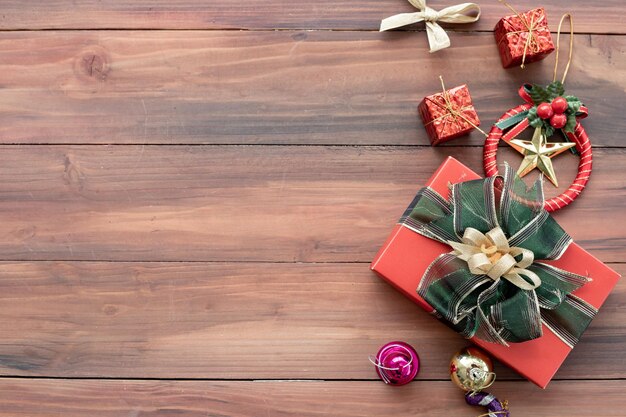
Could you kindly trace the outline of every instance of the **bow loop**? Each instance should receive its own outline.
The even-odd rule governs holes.
[[[527,103],[533,105],[534,105],[533,101],[530,95],[530,90],[533,86],[530,84],[525,83],[519,88],[518,93],[521,98]]]
[[[426,3],[425,0],[408,0],[411,5],[420,10],[422,10],[426,7]]]
[[[460,243],[452,241],[447,242],[453,249],[452,253],[462,260],[466,261],[470,272],[476,275],[486,275],[494,281],[504,278],[519,288],[525,290],[532,290],[541,286],[541,279],[534,272],[525,269],[534,262],[534,255],[532,251],[518,247],[511,247],[502,228],[498,226],[485,234],[471,227],[466,228]],[[521,275],[527,276],[530,280],[525,280]],[[521,255],[519,262],[516,258]]]
[[[450,6],[443,9],[438,12],[440,17],[438,20],[445,23],[458,23],[460,24],[473,23],[479,20],[481,13],[480,7],[474,3],[464,3],[453,6]]]
[[[541,280],[539,276],[533,272],[527,269],[517,268],[513,268],[511,272],[503,277],[514,285],[519,288],[526,291],[531,291],[539,288],[541,284]],[[527,277],[529,280],[522,278],[522,275]]]
[[[430,52],[435,52],[450,46],[450,40],[446,32],[437,22],[456,23],[469,23],[476,22],[480,16],[480,8],[477,4],[471,3],[465,3],[453,6],[447,7],[439,11],[437,11],[427,6],[425,0],[408,0],[412,5],[421,11],[414,13],[404,13],[395,15],[382,20],[380,27],[381,32],[424,21],[426,25],[426,29],[430,48]]]
[[[588,109],[585,105],[581,105],[575,115],[577,120],[580,120],[586,118],[588,115]]]

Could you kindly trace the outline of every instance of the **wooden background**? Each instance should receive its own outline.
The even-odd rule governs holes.
[[[491,29],[508,10],[495,1],[484,1],[481,21],[471,25],[449,26],[453,47],[430,55],[423,26],[386,34],[375,32],[381,18],[413,9],[406,0],[260,0],[44,1],[0,0],[0,406],[0,416],[382,416],[475,416],[483,411],[465,406],[461,392],[446,379],[448,358],[466,343],[372,274],[367,266],[413,195],[445,157],[451,154],[481,174],[481,136],[477,132],[438,148],[430,147],[415,108],[421,97],[439,90],[438,74],[451,86],[467,82],[484,126],[489,126],[503,111],[520,103],[515,91],[523,81],[550,82],[554,55],[525,69],[502,70]],[[589,187],[576,203],[555,215],[577,242],[622,274],[626,273],[626,182],[623,110],[626,80],[626,41],[622,1],[545,0],[552,30],[565,10],[576,17],[575,54],[566,88],[587,102],[591,115],[584,123],[594,144],[595,167]],[[542,391],[500,365],[493,393],[510,401],[514,416],[623,416],[626,412],[626,281],[621,282],[547,390]],[[380,383],[366,357],[392,338],[412,342],[424,361],[418,381],[398,389]],[[567,153],[555,162],[562,188],[547,187],[548,197],[561,193],[574,176],[577,158]],[[518,164],[520,158],[503,147],[500,157]],[[539,3],[517,0],[514,6],[525,10]]]

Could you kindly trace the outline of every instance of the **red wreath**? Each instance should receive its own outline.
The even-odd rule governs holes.
[[[573,132],[563,132],[575,145],[580,157],[578,172],[574,181],[566,191],[560,195],[544,202],[545,209],[549,212],[559,210],[575,200],[584,189],[589,179],[592,168],[592,148],[586,133],[579,120],[588,116],[588,109],[582,105],[576,115],[576,124]],[[496,159],[497,151],[500,140],[508,141],[514,138],[524,130],[530,126],[528,118],[524,117],[520,122],[505,133],[505,129],[498,126],[501,122],[518,119],[535,105],[529,95],[526,86],[522,86],[519,91],[520,96],[527,102],[509,110],[500,117],[489,133],[484,145],[483,163],[486,176],[498,175],[498,171]]]

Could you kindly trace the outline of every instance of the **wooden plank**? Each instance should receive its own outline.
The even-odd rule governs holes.
[[[423,363],[421,378],[447,379],[447,361],[466,341],[422,310],[370,271],[366,264],[179,263],[55,262],[0,263],[0,365],[0,375],[71,377],[261,379],[377,379],[374,369],[366,358],[386,342],[397,339],[409,341],[417,348]],[[626,340],[626,281],[622,280],[557,376],[561,379],[586,378],[625,378],[626,363],[620,360]],[[518,378],[513,372],[499,365],[496,369],[500,379]],[[626,264],[613,264],[619,273],[626,273]]]
[[[302,0],[262,0],[234,3],[228,0],[213,0],[209,2],[198,0],[143,0],[130,2],[121,0],[90,0],[74,2],[70,6],[67,1],[53,0],[42,2],[28,2],[21,0],[4,0],[2,4],[2,13],[0,17],[0,29],[48,29],[52,28],[109,29],[272,29],[280,28],[301,29],[337,29],[378,30],[381,19],[394,14],[418,11],[405,0],[392,0],[384,2],[376,0],[317,0],[313,2]],[[624,27],[620,18],[622,10],[620,0],[607,0],[592,6],[583,1],[556,0],[545,4],[552,30],[557,28],[558,20],[563,13],[570,12],[576,16],[576,31],[596,33],[624,33]],[[470,31],[477,30],[492,31],[497,21],[511,12],[498,2],[481,2],[482,16],[478,23],[470,25],[449,25],[450,30]],[[540,5],[530,0],[518,0],[513,3],[520,12]],[[429,2],[437,11],[452,3],[438,2]],[[423,29],[423,24],[414,27]]]
[[[486,409],[466,405],[460,390],[447,381],[416,381],[402,388],[392,388],[380,382],[323,382],[319,381],[277,382],[146,381],[93,381],[19,380],[0,380],[0,416],[25,415],[35,417],[49,417],[62,415],[66,417],[92,416],[97,417],[159,415],[227,417],[289,416],[306,417],[329,415],[341,417],[394,416],[402,417],[419,416],[439,417],[450,416],[474,416]],[[523,382],[499,382],[492,390],[497,396],[508,399],[512,415],[564,417],[593,417],[622,416],[626,401],[623,393],[626,388],[626,381],[577,381],[573,382],[555,382],[546,392]]]
[[[371,260],[412,198],[447,156],[454,156],[478,172],[482,172],[482,152],[480,148],[342,147],[260,146],[22,146],[0,146],[1,185],[0,190],[0,260],[253,261],[308,262],[331,261],[352,261],[367,262]],[[556,218],[577,242],[604,261],[624,261],[623,245],[626,238],[626,222],[622,208],[626,200],[623,170],[624,149],[596,149],[596,162],[590,186],[573,206],[556,213]],[[563,184],[559,190],[547,184],[546,196],[551,197],[563,191],[574,177],[578,158],[570,154],[556,157],[556,169]],[[509,148],[502,148],[498,160],[508,159],[517,166],[522,158]]]
[[[547,83],[552,77],[553,56],[541,63],[506,71],[501,68],[492,34],[453,34],[454,48],[432,55],[427,52],[424,33],[312,32],[232,32],[161,31],[137,32],[98,31],[62,32],[0,32],[0,113],[5,121],[0,124],[0,137],[4,143],[81,143],[218,144],[222,143],[271,144],[378,144],[427,145],[429,141],[415,108],[422,97],[441,90],[437,74],[443,75],[448,86],[468,83],[485,130],[506,110],[521,103],[517,90],[523,82]],[[626,65],[626,37],[576,35],[574,60],[567,84],[569,91],[587,102],[591,115],[584,123],[595,146],[624,146],[621,103],[625,101]],[[480,145],[484,140],[477,131],[469,137],[451,143]]]

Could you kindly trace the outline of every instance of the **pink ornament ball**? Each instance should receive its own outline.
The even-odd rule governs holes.
[[[387,384],[395,386],[399,386],[407,384],[415,378],[419,371],[420,363],[418,354],[412,346],[407,343],[399,341],[395,341],[386,344],[381,347],[376,356],[375,361],[376,371],[381,379]]]

